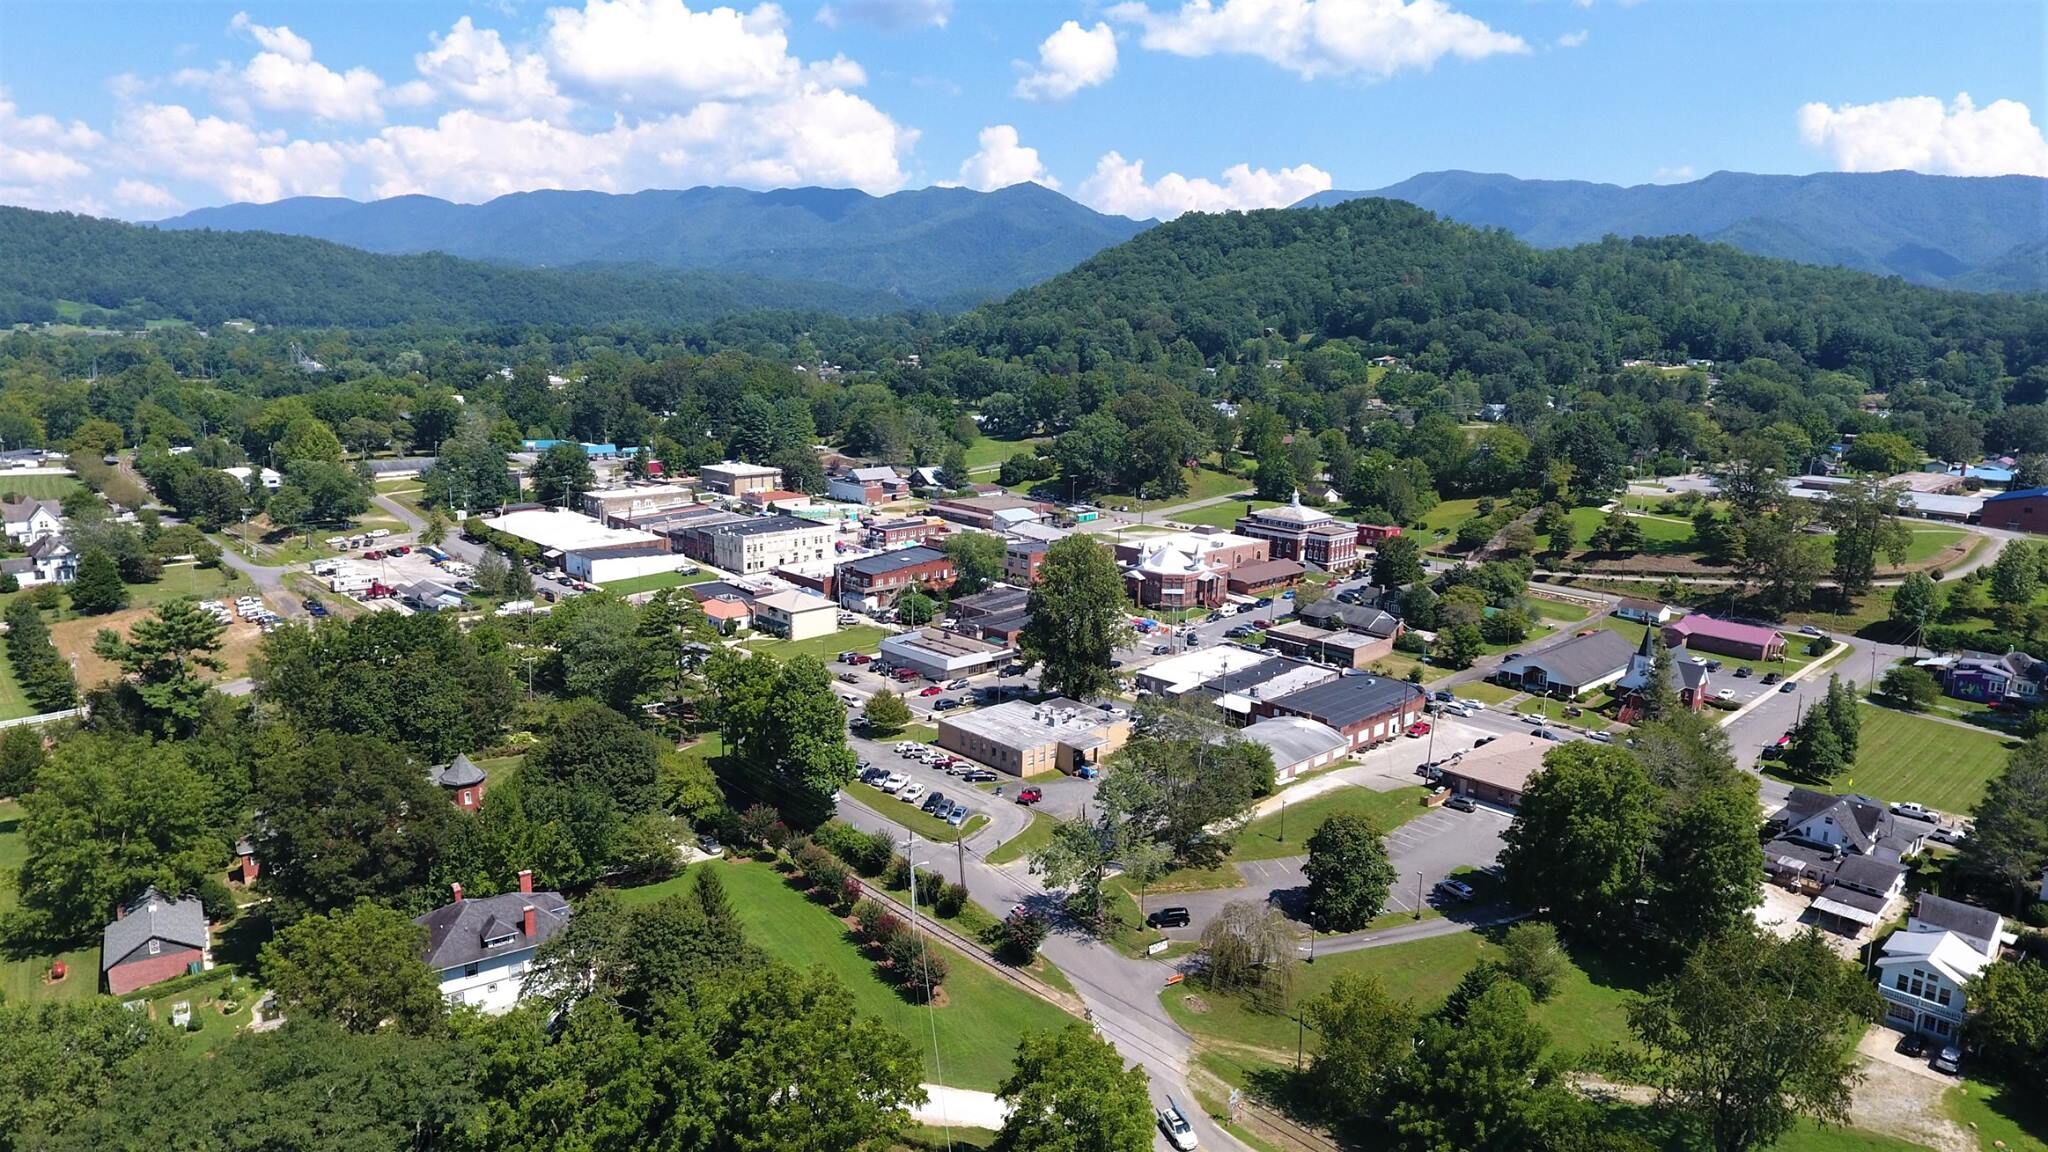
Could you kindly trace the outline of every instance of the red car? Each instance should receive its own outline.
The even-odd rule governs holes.
[[[900,668],[894,674],[894,678],[900,682],[910,682],[919,678],[919,674],[913,669],[905,668]]]
[[[1430,723],[1425,721],[1418,721],[1405,728],[1405,735],[1412,738],[1417,738],[1428,735],[1432,729]]]
[[[1025,805],[1031,805],[1040,802],[1043,798],[1042,790],[1037,787],[1025,787],[1018,792],[1015,799],[1018,804]]]
[[[929,697],[939,695],[943,690],[941,686],[935,685],[929,685],[919,692],[920,697]]]

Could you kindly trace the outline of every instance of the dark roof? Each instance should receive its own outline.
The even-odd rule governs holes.
[[[1794,787],[1788,796],[1785,806],[1778,815],[1787,827],[1805,822],[1823,814],[1832,814],[1836,827],[1842,829],[1850,844],[1860,852],[1870,852],[1890,829],[1891,815],[1879,801],[1857,794],[1835,795]]]
[[[1876,895],[1854,888],[1848,888],[1837,885],[1829,887],[1826,892],[1826,898],[1873,914],[1880,913],[1888,902],[1888,898]],[[1875,885],[1882,888],[1886,885]]]
[[[2001,917],[1991,910],[1966,904],[1923,892],[1919,897],[1913,912],[1913,918],[1972,939],[1989,943],[1995,940],[2001,928]]]
[[[1674,663],[1684,687],[1688,689],[1699,690],[1709,679],[1709,670],[1704,662],[1679,661]]]
[[[1220,695],[1243,691],[1267,682],[1294,668],[1308,666],[1307,662],[1287,657],[1273,656],[1260,662],[1205,682],[1200,686],[1200,690]]]
[[[1848,855],[1836,864],[1836,878],[1838,883],[1847,884],[1859,889],[1886,891],[1905,870],[1900,864],[1870,856]]]
[[[430,968],[444,970],[537,946],[565,926],[571,911],[566,900],[557,892],[512,893],[458,900],[415,919],[429,930],[428,948],[423,958]],[[536,909],[536,932],[531,940],[523,934],[523,909],[530,904]],[[500,941],[488,946],[487,940]]]
[[[1388,712],[1398,710],[1408,703],[1422,698],[1422,689],[1384,676],[1347,676],[1272,700],[1273,707],[1313,718],[1340,730]]]
[[[1568,685],[1582,685],[1626,668],[1636,648],[1621,634],[1605,629],[1597,629],[1588,635],[1574,637],[1548,649],[1528,655],[1524,662],[1539,665],[1546,671],[1550,680]]]
[[[173,944],[203,950],[208,946],[207,922],[202,903],[195,896],[172,900],[164,896],[152,885],[123,907],[123,914],[103,928],[102,971],[107,970],[154,938]]]
[[[2021,499],[2048,497],[2048,487],[2035,487],[2033,488],[2013,490],[1984,498],[1986,504]]]
[[[572,554],[601,557],[614,556],[653,555],[668,554],[671,550],[666,540],[649,540],[597,546],[572,548],[565,550]]]
[[[486,780],[486,774],[465,755],[459,752],[453,761],[436,769],[434,775],[435,782],[441,786],[450,788],[471,787]]]
[[[701,603],[719,599],[733,599],[751,603],[756,598],[755,593],[739,585],[724,581],[708,581],[683,586],[685,592]]]
[[[913,547],[884,552],[839,564],[839,570],[857,572],[871,577],[948,560],[947,554],[937,549],[921,546]]]
[[[977,594],[951,600],[950,606],[954,613],[962,619],[1022,611],[1028,602],[1029,590],[1005,585],[999,585]]]
[[[1231,570],[1227,573],[1228,579],[1253,584],[1299,576],[1305,572],[1305,567],[1299,562],[1287,559],[1278,559],[1245,564]]]
[[[744,536],[777,533],[819,527],[818,523],[786,515],[773,515],[748,518],[716,526],[712,530],[721,534]]]
[[[1326,628],[1339,628],[1362,632],[1379,637],[1392,636],[1400,623],[1392,614],[1378,608],[1341,602],[1334,599],[1325,599],[1298,609],[1297,616],[1304,622]]]

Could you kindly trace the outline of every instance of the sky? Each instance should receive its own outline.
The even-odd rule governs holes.
[[[307,195],[372,198],[419,193],[467,203],[534,188],[856,187],[877,195],[943,183],[988,189],[1034,179],[1102,211],[1142,218],[1285,205],[1324,188],[1376,189],[1420,172],[1454,168],[1623,184],[1684,181],[1719,170],[1788,173],[1906,169],[1945,175],[2048,174],[2048,6],[2033,0],[1931,0],[1925,3],[1717,0],[806,0],[721,7],[703,0],[366,0],[112,3],[93,0],[7,0],[0,7],[0,202],[146,221],[209,205]]]

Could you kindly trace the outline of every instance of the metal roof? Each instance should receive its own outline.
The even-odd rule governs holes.
[[[1422,688],[1381,676],[1347,676],[1273,700],[1274,707],[1316,719],[1340,730],[1423,699]]]

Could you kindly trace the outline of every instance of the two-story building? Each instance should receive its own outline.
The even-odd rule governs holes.
[[[449,1005],[470,1005],[492,1014],[511,1010],[522,996],[524,978],[540,945],[567,926],[571,906],[558,892],[534,892],[531,871],[521,871],[517,892],[465,900],[461,884],[451,885],[452,902],[414,920],[429,931],[423,961],[437,973],[441,996]]]
[[[1885,1023],[1903,1032],[1924,1034],[1945,1042],[1958,1036],[1966,1019],[1968,987],[1980,972],[1998,959],[2004,936],[2003,919],[1995,912],[1928,894],[1920,895],[1904,931],[1891,934],[1874,966],[1886,1006]]]
[[[853,467],[827,477],[827,497],[833,500],[873,506],[905,499],[911,495],[911,484],[892,467],[882,466]]]
[[[60,534],[63,529],[61,503],[22,497],[14,501],[0,502],[0,520],[4,520],[4,530],[7,537],[17,545],[26,545],[43,538]]]
[[[710,563],[730,573],[749,575],[765,572],[778,567],[826,559],[834,546],[834,526],[785,515],[771,515],[734,521],[707,528],[710,546]]]
[[[1004,579],[1015,584],[1028,586],[1037,583],[1040,569],[1052,545],[1041,540],[1029,539],[1011,539],[1005,544]]]
[[[1353,748],[1365,748],[1399,736],[1409,725],[1425,716],[1425,694],[1421,688],[1391,678],[1366,675],[1345,676],[1277,698],[1263,700],[1254,706],[1253,715],[1259,718],[1292,715],[1316,721],[1346,736]]]
[[[837,631],[838,609],[831,600],[802,591],[784,590],[757,597],[752,604],[753,625],[760,631],[794,641],[799,641],[832,634]]]
[[[1980,522],[1987,526],[2039,534],[2048,534],[2048,487],[2035,487],[2004,492],[1987,498],[1983,502]]]
[[[699,480],[706,490],[723,496],[740,497],[749,493],[783,488],[781,468],[731,461],[723,461],[718,463],[705,465],[699,471]]]
[[[942,592],[954,586],[956,572],[951,557],[937,549],[920,545],[871,555],[839,564],[834,571],[839,604],[852,611],[872,612],[890,609],[903,593],[913,588]]]
[[[929,516],[907,516],[901,517],[867,519],[862,522],[864,546],[873,549],[887,549],[909,544],[935,544],[949,534],[951,529],[943,520]]]
[[[1235,534],[1265,541],[1269,544],[1268,558],[1295,560],[1324,571],[1348,571],[1358,563],[1358,534],[1356,525],[1339,521],[1323,510],[1303,507],[1297,492],[1289,504],[1261,510],[1248,508],[1247,514],[1235,523]]]

